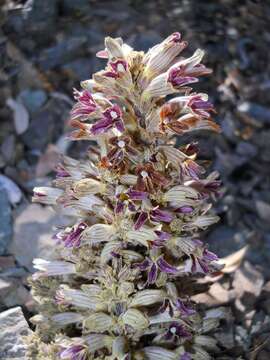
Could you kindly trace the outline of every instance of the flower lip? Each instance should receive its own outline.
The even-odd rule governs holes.
[[[167,331],[164,335],[164,338],[167,340],[175,340],[178,338],[189,338],[191,337],[191,333],[185,329],[183,325],[175,321],[171,323]]]
[[[80,244],[81,240],[80,240],[82,232],[87,228],[87,225],[83,222],[81,222],[68,233],[66,234],[61,234],[61,232],[59,236],[56,235],[56,239],[59,239],[64,242],[65,247],[78,247]]]
[[[91,128],[91,132],[95,135],[99,135],[100,134],[105,133],[114,127],[119,131],[122,132],[124,131],[124,124],[122,118],[122,113],[120,107],[117,105],[113,105],[105,110],[102,114],[103,114],[103,118],[95,123]]]
[[[189,106],[193,112],[198,115],[201,116],[208,118],[210,117],[209,111],[210,112],[214,112],[214,108],[212,103],[210,101],[202,99],[203,98],[199,95],[196,95],[190,99],[187,104],[188,108]]]
[[[157,260],[157,264],[161,271],[166,273],[174,275],[178,273],[178,269],[175,267],[166,262],[162,256]]]
[[[181,42],[181,34],[179,32],[175,32],[170,36],[172,36],[172,40],[170,40],[176,43]]]
[[[74,89],[74,97],[77,102],[71,111],[71,120],[75,120],[75,119],[79,118],[82,120],[86,120],[90,114],[96,110],[97,109],[97,105],[91,94],[88,90],[84,90],[80,92],[78,90]]]
[[[107,72],[106,70],[104,74],[106,77],[110,77],[116,79],[120,77],[121,75],[127,71],[128,65],[126,61],[124,60],[119,59],[114,62],[109,62],[109,68],[110,68]]]
[[[86,360],[87,356],[87,351],[85,346],[81,345],[76,345],[74,344],[62,350],[59,355],[60,359],[75,360]]]
[[[137,230],[139,230],[144,224],[147,220],[148,218],[148,214],[145,212],[141,212],[138,217],[134,225],[134,229]]]
[[[176,88],[187,85],[193,83],[200,81],[195,77],[190,76],[186,75],[184,69],[182,68],[174,68],[169,71],[167,82],[168,81],[174,87]]]
[[[152,220],[156,222],[160,222],[160,221],[164,222],[169,223],[173,220],[174,217],[170,212],[163,210],[157,208],[157,209],[152,210],[150,215],[151,219]]]
[[[135,190],[134,189],[130,189],[127,191],[127,195],[131,198],[129,199],[136,200],[145,200],[149,197],[148,196],[147,192]]]

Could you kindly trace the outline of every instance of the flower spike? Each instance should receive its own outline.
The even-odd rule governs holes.
[[[198,160],[198,148],[195,142],[177,147],[174,136],[201,130],[219,131],[219,127],[212,119],[215,110],[207,95],[193,90],[200,77],[212,72],[201,63],[204,52],[198,48],[191,57],[183,58],[184,50],[187,46],[180,33],[175,32],[145,53],[134,50],[119,38],[105,38],[105,49],[96,54],[107,61],[105,68],[81,83],[82,90],[74,90],[75,103],[70,116],[70,125],[75,129],[69,137],[73,140],[91,140],[91,146],[82,161],[64,157],[56,169],[57,175],[52,187],[39,187],[34,189],[33,201],[52,206],[64,215],[68,226],[59,228],[52,243],[57,249],[52,260],[34,259],[34,267],[37,271],[32,278],[32,291],[42,314],[34,316],[32,320],[37,327],[28,350],[32,359],[101,360],[174,360],[209,359],[208,350],[217,347],[210,333],[218,324],[223,312],[205,313],[192,302],[185,290],[193,285],[196,276],[210,275],[220,270],[218,259],[199,238],[200,231],[219,220],[211,211],[211,201],[218,195],[220,184],[216,171],[206,177],[204,168]]]

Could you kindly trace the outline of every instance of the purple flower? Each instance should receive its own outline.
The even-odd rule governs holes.
[[[146,200],[148,198],[148,194],[146,192],[130,189],[129,189],[126,194],[130,197],[131,200]]]
[[[218,256],[212,252],[208,251],[210,250],[204,249],[203,255],[203,259],[207,261],[216,261],[218,260]]]
[[[192,358],[190,354],[186,352],[184,354],[180,355],[180,356],[179,360],[192,360]]]
[[[164,231],[157,231],[159,230],[155,231],[156,235],[157,235],[159,240],[161,240],[165,241],[170,239],[171,238],[171,234],[168,233]]]
[[[133,265],[138,268],[142,271],[147,271],[147,282],[148,284],[152,284],[156,282],[158,270],[165,273],[174,275],[178,273],[178,269],[166,262],[163,258],[164,257],[160,257],[155,261],[150,260],[152,259],[146,258],[143,262],[139,263]]]
[[[124,60],[119,59],[114,62],[110,62],[109,64],[110,70],[105,72],[104,74],[106,77],[110,77],[115,79],[121,76],[121,74],[122,74],[127,71],[127,66],[128,68],[127,62]]]
[[[115,207],[115,212],[116,214],[120,214],[123,213],[124,209],[125,209],[125,205],[124,201],[118,200]]]
[[[175,307],[179,310],[182,316],[190,316],[194,314],[195,314],[195,310],[187,306],[187,304],[185,304],[182,300],[178,298],[179,299],[176,299],[175,303]]]
[[[90,114],[96,110],[97,109],[97,105],[89,91],[85,90],[81,92],[80,92],[76,90],[74,92],[74,98],[78,101],[74,106],[71,112],[71,118],[72,120],[80,118],[80,120],[87,120]]]
[[[180,43],[181,41],[181,34],[178,32],[173,32],[175,33],[171,34],[171,40],[169,40],[175,43]]]
[[[167,262],[165,261],[163,257],[159,257],[156,263],[157,263],[158,267],[159,267],[160,271],[164,272],[168,274],[172,274],[174,275],[178,273],[178,269],[171,265]]]
[[[185,72],[183,68],[174,68],[169,71],[168,80],[172,85],[173,87],[178,88],[182,86],[197,82],[200,81],[195,77],[185,75]]]
[[[157,240],[156,238],[153,242],[153,246],[159,247],[163,247],[165,242],[171,238],[171,235],[169,233],[162,231],[155,231],[155,232],[157,236]]]
[[[80,246],[80,242],[81,234],[86,228],[88,226],[84,223],[82,222],[75,226],[73,227],[71,231],[67,232],[61,232],[55,235],[54,238],[63,242],[64,242],[64,246],[69,248],[70,247],[76,247]]]
[[[148,214],[145,212],[141,212],[138,217],[134,225],[134,229],[137,230],[139,230],[144,224],[147,220],[148,218]]]
[[[194,83],[198,81],[198,76],[209,74],[212,71],[208,69],[203,65],[200,62],[204,54],[202,50],[199,49],[189,58],[181,60],[169,69],[167,81],[171,84],[174,88],[179,89],[183,86],[188,85]]]
[[[134,203],[134,201],[139,201],[147,199],[148,195],[146,192],[145,192],[134,190],[130,188],[126,193],[121,193],[117,195],[118,200],[117,201],[115,209],[115,213],[118,214],[123,213],[124,210],[126,206],[127,206],[130,211],[132,212],[136,211],[136,207]]]
[[[177,209],[176,210],[177,213],[188,214],[192,213],[193,212],[193,208],[190,206],[183,206]]]
[[[173,219],[173,215],[169,212],[164,210],[156,209],[151,211],[150,216],[151,220],[155,221],[156,222],[165,222],[170,223]]]
[[[164,337],[166,340],[170,340],[177,341],[178,339],[185,338],[191,338],[191,333],[182,325],[175,321],[171,323],[167,331],[164,335]]]
[[[58,164],[55,169],[56,173],[56,176],[59,177],[69,177],[70,175],[63,166],[62,164]]]
[[[60,359],[77,360],[86,360],[87,358],[87,349],[82,345],[75,345],[75,344],[61,351],[59,355]]]
[[[153,263],[150,268],[150,269],[148,273],[148,284],[154,284],[157,278],[158,270],[157,265],[154,263]]]
[[[117,105],[113,105],[113,106],[105,110],[102,114],[103,114],[103,118],[102,119],[98,121],[92,126],[91,131],[94,135],[98,135],[104,133],[108,131],[114,127],[120,132],[124,132],[124,124],[122,118],[122,114],[119,106]]]
[[[186,263],[186,270],[187,272],[198,273],[209,273],[212,268],[214,268],[214,266],[210,263],[217,260],[218,260],[218,258],[215,254],[211,252],[206,249],[198,249],[201,253],[201,255],[197,255],[191,254],[190,258]],[[202,244],[199,244],[202,242],[194,240],[198,243],[198,247],[202,248]]]
[[[138,217],[134,225],[134,229],[137,230],[141,228],[148,219],[149,219],[155,222],[163,222],[170,223],[173,219],[173,215],[169,212],[164,210],[158,209],[160,208],[156,208],[148,212],[141,212]]]
[[[186,176],[193,178],[191,179],[199,180],[199,176],[204,173],[204,169],[194,161],[190,159],[189,159],[185,161],[184,161],[181,168],[183,172]]]
[[[195,310],[190,307],[179,298],[173,299],[168,298],[166,299],[165,299],[162,305],[159,309],[158,312],[161,313],[165,312],[168,308],[168,311],[171,317],[173,317],[176,309],[177,310],[180,312],[180,313],[182,317],[187,317],[192,315],[196,313]]]
[[[209,101],[203,100],[201,96],[199,95],[195,95],[195,96],[191,98],[187,104],[187,105],[192,111],[194,113],[205,118],[209,118],[210,116],[209,112],[214,112],[214,108],[212,103]]]

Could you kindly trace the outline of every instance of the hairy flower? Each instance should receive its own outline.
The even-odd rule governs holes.
[[[40,307],[41,315],[33,318],[40,344],[32,358],[38,359],[91,360],[97,359],[124,360],[176,360],[209,359],[208,351],[216,350],[216,343],[210,333],[219,325],[219,319],[224,316],[221,310],[201,311],[190,299],[186,290],[192,288],[196,277],[217,272],[220,268],[217,258],[198,237],[200,232],[218,220],[211,212],[211,200],[219,195],[220,183],[216,171],[206,176],[204,167],[198,160],[199,149],[195,142],[177,147],[174,136],[201,130],[219,131],[219,127],[213,120],[214,108],[207,95],[193,91],[191,86],[199,81],[200,76],[209,74],[210,70],[201,63],[204,53],[200,48],[189,58],[182,57],[187,44],[176,31],[146,53],[135,51],[119,38],[105,38],[105,48],[96,55],[108,61],[105,68],[81,83],[82,91],[74,90],[75,104],[72,109],[70,125],[76,129],[70,134],[70,139],[91,141],[87,154],[79,161],[65,156],[57,167],[57,176],[52,187],[39,187],[34,189],[33,201],[52,206],[63,213],[66,225],[55,236],[54,260],[34,259],[34,267],[37,271],[33,277],[33,295]]]

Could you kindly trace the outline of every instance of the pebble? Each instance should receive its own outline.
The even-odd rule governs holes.
[[[245,101],[238,105],[237,109],[239,112],[244,114],[255,120],[255,121],[258,120],[266,124],[270,124],[270,108],[263,106],[259,104]]]
[[[14,162],[15,156],[15,136],[12,134],[5,138],[1,146],[1,152],[5,163],[11,164]]]
[[[68,63],[63,66],[63,69],[69,76],[70,77],[75,80],[80,80],[87,79],[89,78],[91,73],[93,73],[93,61],[89,61],[89,58],[84,57],[86,58],[80,58]]]
[[[5,296],[3,297],[0,296],[0,301],[4,306],[8,308],[20,305],[25,305],[31,298],[29,291],[22,285],[20,280],[14,279],[9,279],[8,282],[5,278],[5,282],[9,285],[8,289],[5,289]],[[0,286],[1,288],[1,284],[0,282]],[[1,291],[0,294],[1,296]]]
[[[1,330],[0,337],[0,359],[7,360],[21,360],[26,359],[26,346],[23,342],[22,336],[30,335],[31,332],[20,307],[16,307],[0,313],[0,326]]]
[[[81,14],[85,14],[85,12],[89,12],[90,10],[90,5],[89,0],[75,0],[77,1],[71,0],[61,0],[60,3],[60,7],[63,13],[63,14],[68,15]]]
[[[4,175],[0,175],[0,186],[4,188],[6,190],[9,200],[12,205],[18,204],[21,201],[22,197],[22,192],[15,182],[11,180],[11,179]]]
[[[54,241],[51,236],[56,232],[54,229],[57,224],[59,224],[59,217],[48,207],[43,207],[38,204],[30,204],[25,207],[15,220],[14,227],[14,235],[11,243],[9,247],[9,252],[14,255],[19,264],[25,267],[30,271],[33,271],[32,260],[37,257],[45,258],[46,259],[51,257],[54,251]]]
[[[59,99],[50,99],[46,104],[35,113],[28,129],[21,137],[23,142],[29,149],[34,150],[39,150],[44,151],[48,143],[53,143],[57,140],[59,136],[63,131],[64,121],[68,118],[68,114],[70,107],[63,101]]]
[[[257,212],[260,218],[264,221],[269,222],[270,216],[270,204],[267,203],[261,200],[257,200],[255,203]]]
[[[12,235],[12,218],[11,209],[7,192],[6,191],[3,187],[4,186],[0,186],[0,255],[6,254],[5,253],[11,239]]]
[[[40,89],[35,90],[29,89],[25,89],[19,94],[19,98],[20,100],[24,105],[30,113],[34,113],[38,110],[44,105],[47,100],[47,96],[46,92]]]
[[[64,64],[77,57],[85,51],[85,46],[87,42],[87,36],[82,36],[80,37],[71,37],[62,41],[55,45],[51,47],[46,49],[40,53],[40,56],[38,61],[39,65],[42,69],[46,71],[52,69],[56,67]]]
[[[13,112],[13,118],[15,130],[18,135],[20,135],[24,133],[27,129],[29,125],[29,115],[27,110],[23,104],[22,103],[11,98],[9,98],[6,103]]]
[[[241,141],[237,144],[236,151],[239,155],[241,155],[250,158],[252,158],[256,156],[258,152],[257,147],[252,144],[248,142],[242,141]]]

